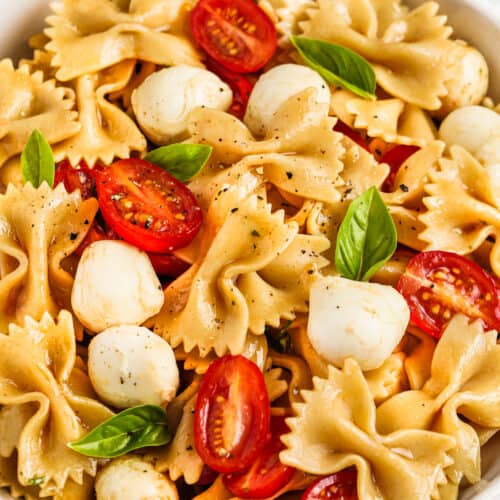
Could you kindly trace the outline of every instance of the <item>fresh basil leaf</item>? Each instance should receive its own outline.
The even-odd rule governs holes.
[[[125,410],[102,423],[81,439],[77,441],[69,443],[68,446],[79,453],[88,456],[99,458],[114,458],[134,450],[145,447],[158,446],[166,444],[171,440],[171,435],[167,428],[166,415],[163,409],[154,405],[142,405]]]
[[[192,178],[201,170],[208,160],[212,151],[212,147],[207,145],[191,144],[172,144],[155,149],[148,153],[144,159],[159,166],[168,172],[177,179],[183,182],[187,182]]]
[[[330,84],[341,86],[366,99],[375,99],[376,77],[373,68],[367,60],[355,52],[343,46],[319,40],[303,37],[298,37],[292,35],[290,39],[304,60],[311,68],[315,70]]]
[[[393,255],[397,245],[397,235],[395,226],[391,216],[378,191],[375,187],[371,187],[360,196],[353,200],[340,227],[337,239],[335,255],[335,264],[338,271],[346,278],[361,281],[366,281]]]
[[[34,477],[30,479],[29,479],[27,484],[30,486],[38,486],[44,483],[45,481],[45,477],[43,476],[39,476],[41,477]]]
[[[32,184],[37,189],[45,180],[51,188],[54,182],[55,168],[55,163],[52,149],[40,131],[36,128],[31,134],[25,146],[21,156],[21,168],[23,180]]]

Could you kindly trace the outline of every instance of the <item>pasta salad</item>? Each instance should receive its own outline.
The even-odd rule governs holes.
[[[412,9],[399,0],[55,0],[43,32],[30,38],[31,59],[0,61],[0,483],[14,498],[68,500],[141,500],[334,499],[341,500],[458,499],[461,487],[481,479],[481,447],[500,430],[500,165],[500,108],[488,95],[488,66],[481,52],[457,38],[432,0]]]

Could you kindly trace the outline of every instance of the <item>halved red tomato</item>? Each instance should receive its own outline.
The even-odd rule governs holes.
[[[344,134],[352,140],[357,144],[366,150],[370,152],[368,144],[362,136],[356,131],[350,127],[345,123],[339,119],[338,119],[333,129],[335,131]]]
[[[205,464],[216,471],[224,473],[237,472],[247,469],[257,458],[269,439],[270,421],[270,405],[263,375],[256,364],[242,356],[226,355],[211,363],[201,382],[195,409],[194,424],[195,448]]]
[[[194,196],[186,186],[158,166],[143,160],[133,158],[118,161],[107,167],[100,167],[95,169],[96,184],[99,204],[103,217],[108,226],[126,241],[147,252],[166,253],[186,245],[193,239],[201,227],[202,219],[202,212]]]
[[[250,73],[259,70],[272,58],[277,46],[277,39],[276,30],[273,23],[266,13],[251,0],[199,0],[192,12],[190,18],[191,31],[195,40],[209,55],[213,59],[228,69],[237,73]]]
[[[473,319],[480,319],[486,328],[500,330],[500,291],[494,278],[485,271],[478,265],[466,258],[454,253],[442,251],[429,251],[418,254],[409,261],[405,272],[401,277],[396,288],[405,297],[410,309],[412,323],[434,337],[439,338],[446,324],[455,313],[462,313]]]
[[[78,189],[80,190],[82,198],[85,199],[95,196],[95,182],[93,178],[92,173],[85,161],[82,161],[74,168],[68,160],[64,160],[56,166],[54,181],[54,186],[63,183],[67,192],[70,193]]]
[[[420,149],[419,147],[410,145],[397,145],[392,147],[380,157],[379,162],[388,164],[390,168],[390,172],[388,176],[385,180],[382,186],[382,192],[388,192],[392,190],[395,178],[400,168],[406,160]]]
[[[158,275],[162,276],[173,277],[177,277],[189,268],[189,264],[177,257],[172,253],[162,254],[149,253],[148,255],[155,271]]]
[[[231,474],[227,474],[222,477],[226,488],[234,495],[241,498],[268,498],[274,495],[286,485],[292,478],[296,470],[281,463],[279,457],[280,451],[285,449],[285,445],[281,442],[280,437],[290,431],[285,422],[285,417],[277,417],[271,417],[271,439],[264,447],[260,454],[247,471]]]
[[[216,74],[225,82],[229,85],[233,93],[233,101],[231,106],[228,111],[239,119],[242,119],[245,113],[249,97],[253,88],[252,83],[247,78],[240,74],[235,73],[225,68],[214,60],[209,58],[205,63],[208,69]]]
[[[319,479],[310,486],[303,494],[300,500],[358,500],[357,489],[357,473],[356,468],[351,467],[341,471]]]

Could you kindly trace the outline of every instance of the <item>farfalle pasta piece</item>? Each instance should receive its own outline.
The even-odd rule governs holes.
[[[94,73],[129,59],[136,59],[166,66],[185,64],[193,66],[201,66],[200,57],[185,32],[186,18],[191,1],[185,0],[178,0],[167,2],[160,0],[134,0],[130,2],[95,0],[90,0],[83,3],[77,0],[61,0],[53,5],[54,15],[47,19],[50,26],[44,31],[51,40],[45,48],[55,54],[52,64],[58,68],[57,78],[62,81],[68,81],[86,74]]]
[[[408,384],[404,366],[406,356],[403,352],[394,353],[378,368],[364,373],[367,382],[375,404],[378,405],[390,397],[406,389]]]
[[[397,98],[389,99],[378,99],[373,101],[362,99],[347,90],[338,90],[333,93],[330,108],[330,112],[352,128],[364,130],[369,137],[381,139],[387,143],[396,144],[416,145],[422,147],[436,139],[437,134],[436,129],[430,117],[425,111],[414,105]]]
[[[228,350],[232,353],[239,353],[243,350],[248,329],[253,325],[255,329],[254,334],[263,334],[265,324],[276,321],[281,316],[292,318],[296,297],[306,294],[305,290],[296,292],[295,286],[302,290],[312,276],[308,273],[301,279],[303,265],[300,259],[277,283],[273,280],[280,274],[283,262],[287,262],[288,255],[287,251],[297,236],[298,226],[294,223],[286,224],[282,211],[271,213],[269,206],[262,195],[252,195],[230,210],[219,229],[217,222],[211,229],[211,217],[209,213],[205,234],[208,241],[201,244],[208,250],[191,268],[165,290],[165,304],[162,310],[152,321],[155,331],[165,337],[174,347],[182,344],[185,351],[189,352],[196,347],[203,356],[214,350],[219,357]],[[264,311],[253,311],[250,302],[259,298],[246,296],[256,290],[248,285],[248,280],[256,282],[272,301],[274,308],[268,308]],[[318,264],[323,262],[319,255],[310,255],[313,264],[308,268],[314,275]],[[270,295],[271,290],[284,292],[275,298]],[[225,194],[231,198],[232,193],[229,189]],[[224,202],[219,200],[219,205],[224,206]],[[251,317],[258,313],[258,319]],[[284,255],[284,260],[276,260]]]
[[[399,430],[387,435],[380,435],[376,429],[376,414],[375,405],[367,383],[356,361],[347,359],[341,371],[330,365],[328,379],[314,378],[314,390],[301,392],[305,402],[292,405],[296,416],[287,420],[291,432],[281,439],[288,448],[280,454],[281,462],[312,474],[327,475],[352,466],[357,468],[357,490],[360,500],[376,498],[397,499],[408,498],[425,500],[437,493],[438,485],[445,482],[444,470],[451,462],[448,453],[456,443],[452,437],[435,432],[420,430]]]
[[[73,165],[77,165],[82,159],[91,167],[99,160],[105,164],[110,164],[114,158],[128,158],[131,152],[144,152],[148,146],[145,138],[134,122],[126,113],[106,99],[107,94],[121,90],[126,86],[132,77],[136,63],[132,60],[118,64],[99,73],[89,74],[79,77],[74,83],[79,114],[79,120],[82,125],[81,131],[69,139],[57,145],[54,152],[57,160],[68,158]]]
[[[2,448],[2,458],[10,458],[17,450],[17,482],[24,487],[30,486],[30,479],[43,478],[38,490],[40,496],[59,495],[68,486],[75,492],[80,488],[86,488],[84,475],[95,476],[98,461],[72,451],[66,444],[80,438],[96,425],[114,414],[95,399],[94,394],[86,389],[83,393],[74,392],[76,387],[83,388],[85,383],[74,384],[74,377],[81,379],[90,387],[87,377],[82,372],[74,374],[76,349],[72,315],[67,311],[61,311],[56,322],[47,312],[39,322],[27,317],[24,328],[13,324],[9,328],[9,335],[0,334],[0,441],[10,442],[11,446]],[[74,481],[75,485],[69,486],[67,481]]]
[[[500,429],[500,395],[497,382],[500,372],[500,346],[496,344],[497,333],[493,331],[485,333],[479,321],[470,323],[464,315],[456,315],[447,326],[435,349],[432,360],[430,377],[420,390],[407,391],[396,395],[381,405],[377,410],[377,424],[379,431],[385,434],[404,428],[421,429],[431,429],[453,437],[457,445],[449,452],[454,462],[446,471],[452,483],[458,483],[463,474],[471,484],[480,480],[480,450],[481,442],[474,426],[494,430]]]
[[[27,65],[22,65],[19,69],[15,69],[11,60],[6,59],[0,62],[0,72],[2,76],[0,83],[0,166],[17,154],[21,153],[30,135],[34,129],[39,129],[51,145],[56,144],[76,134],[81,127],[77,120],[77,113],[72,110],[74,103],[74,94],[71,89],[63,87],[57,87],[53,80],[44,81],[44,75],[40,70],[32,73]]]
[[[427,208],[427,212],[419,216],[419,220],[425,225],[425,229],[418,237],[427,244],[426,249],[437,249],[449,251],[464,255],[469,254],[478,249],[490,236],[496,240],[491,249],[490,264],[496,275],[500,277],[500,197],[492,187],[487,170],[471,155],[459,146],[451,146],[450,151],[451,158],[440,159],[440,170],[430,174],[430,181],[425,187],[428,196],[424,197],[423,202]]]
[[[325,116],[321,106],[316,102],[314,89],[308,89],[288,99],[274,116],[269,128],[268,136],[261,140],[255,139],[245,125],[234,117],[221,111],[199,108],[192,112],[189,127],[190,137],[187,142],[206,143],[213,147],[212,165],[205,176],[215,175],[219,173],[221,164],[230,165],[240,162],[241,168],[261,169],[266,180],[285,192],[301,197],[319,201],[332,202],[341,198],[338,189],[343,183],[339,175],[343,166],[340,160],[344,150],[340,143],[341,136],[332,130],[335,120]],[[199,191],[203,187],[194,182],[194,190]],[[204,177],[197,182],[207,182]]]
[[[402,8],[399,0],[393,0],[381,3],[373,0],[318,0],[317,7],[308,11],[309,19],[300,24],[304,35],[346,46],[364,57],[372,64],[376,74],[378,85],[391,95],[422,108],[432,110],[441,107],[440,97],[446,94],[444,83],[448,76],[449,68],[446,64],[453,42],[448,39],[453,29],[445,25],[446,17],[437,15],[438,3],[427,2],[411,11]]]
[[[55,315],[61,307],[70,308],[70,299],[73,277],[63,269],[61,262],[77,248],[85,237],[98,208],[97,200],[93,198],[83,201],[78,190],[68,195],[62,183],[53,190],[45,182],[37,190],[29,183],[19,189],[10,184],[5,194],[0,195],[0,328],[4,330],[10,322],[23,322],[26,314],[38,320],[46,310]]]

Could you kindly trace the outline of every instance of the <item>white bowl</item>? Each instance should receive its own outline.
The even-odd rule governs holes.
[[[500,35],[500,0],[439,0],[442,12],[448,15],[450,24],[454,27],[456,36],[470,42],[481,50],[488,61],[490,72],[490,95],[496,102],[500,101],[500,58],[498,54]],[[0,54],[0,58],[9,57],[16,59],[31,54],[26,42],[30,35],[41,32],[45,24],[44,19],[49,10],[48,5],[50,0],[0,0]],[[500,436],[498,436],[484,447],[482,460],[483,478],[479,483],[463,491],[460,500],[500,500]],[[426,0],[402,0],[409,5],[416,6]],[[0,491],[0,500],[11,499],[9,495]]]

